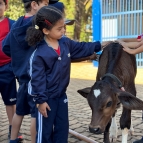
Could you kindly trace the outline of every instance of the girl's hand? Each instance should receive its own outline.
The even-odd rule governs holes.
[[[48,104],[46,102],[42,104],[39,104],[38,109],[41,114],[45,117],[48,117],[47,112],[47,108],[50,112],[51,110]]]
[[[137,49],[131,49],[127,47],[124,47],[123,50],[130,54],[136,54],[135,51]]]
[[[128,48],[127,44],[123,41],[119,39],[115,41],[117,42],[125,48]]]
[[[91,60],[97,60],[98,56],[95,52],[94,54],[93,54],[88,58]]]

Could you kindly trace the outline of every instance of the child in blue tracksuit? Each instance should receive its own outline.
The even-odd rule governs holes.
[[[17,97],[16,108],[16,112],[13,118],[12,127],[11,138],[10,143],[16,143],[20,142],[21,139],[17,138],[20,127],[24,116],[31,113],[32,118],[31,119],[31,137],[32,143],[35,143],[36,129],[34,131],[35,123],[35,103],[34,103],[32,98],[28,95],[28,85],[27,87],[30,78],[29,77],[27,73],[27,66],[28,60],[35,49],[34,48],[30,48],[25,40],[26,32],[27,28],[31,26],[32,24],[33,14],[34,14],[42,7],[46,5],[50,2],[56,2],[59,0],[23,0],[24,5],[26,13],[25,16],[20,17],[13,25],[11,31],[5,39],[4,38],[3,45],[3,49],[4,53],[12,58],[12,65],[14,73],[18,80],[20,86],[19,87]]]
[[[37,143],[67,143],[68,137],[69,124],[68,119],[68,101],[66,93],[67,85],[68,87],[70,77],[70,73],[71,59],[77,59],[89,56],[95,52],[99,52],[101,50],[101,46],[100,42],[88,42],[90,43],[82,42],[78,42],[71,40],[68,38],[63,36],[65,32],[64,25],[64,18],[62,12],[54,7],[50,6],[45,6],[39,10],[34,19],[34,25],[27,30],[27,34],[26,39],[30,46],[36,46],[36,50],[33,53],[30,59],[28,72],[30,76],[30,81],[28,85],[28,92],[33,98],[38,107],[38,111],[36,119],[37,125]]]
[[[8,118],[9,122],[9,130],[8,137],[10,138],[11,131],[12,119],[15,112],[16,96],[17,92],[16,87],[16,81],[15,76],[12,69],[11,62],[11,58],[6,55],[2,52],[2,41],[6,36],[9,32],[11,28],[11,27],[15,21],[8,18],[4,16],[4,13],[8,6],[8,0],[0,0],[0,91],[3,101],[5,105]]]

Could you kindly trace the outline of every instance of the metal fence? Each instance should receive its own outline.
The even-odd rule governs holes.
[[[114,40],[120,38],[135,38],[140,34],[143,32],[143,0],[100,0],[101,14],[101,33],[102,41],[110,40]],[[143,53],[139,53],[141,54],[136,55],[137,62],[137,66],[139,67],[143,67]]]

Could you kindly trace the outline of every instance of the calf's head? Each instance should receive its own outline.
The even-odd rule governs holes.
[[[82,95],[83,97],[87,98],[88,103],[92,111],[91,124],[90,122],[89,128],[90,132],[97,134],[103,133],[105,130],[105,128],[110,120],[112,116],[115,112],[120,102],[126,108],[132,110],[143,110],[143,101],[142,101],[131,94],[127,92],[123,91],[122,91],[113,85],[109,83],[102,80],[97,82],[91,87],[86,88],[84,89],[78,90],[78,93]]]

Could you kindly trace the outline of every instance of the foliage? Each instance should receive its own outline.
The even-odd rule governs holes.
[[[75,0],[60,0],[60,2],[63,2],[65,6],[66,19],[75,19]],[[76,25],[71,25],[73,26],[66,26],[66,34],[68,37],[73,39],[74,31],[74,26]]]
[[[80,39],[85,41],[89,41],[89,38],[92,34],[91,21],[92,21],[91,12],[91,8],[90,6],[89,13],[88,12],[84,18],[83,17],[82,23],[81,30],[82,28],[80,35]]]
[[[65,7],[66,18],[69,19],[75,19],[75,24],[71,26],[67,26],[66,29],[67,36],[76,40],[83,41],[88,41],[91,34],[91,14],[92,4],[92,0],[59,0],[64,3]],[[12,19],[17,20],[20,16],[24,15],[24,8],[22,2],[22,0],[9,0],[9,8],[5,13],[6,16]]]
[[[89,36],[91,36],[91,12],[92,0],[76,0],[76,13],[75,17],[76,19],[76,23],[74,31],[74,39],[81,41],[89,41]]]
[[[5,17],[6,16],[14,20],[17,20],[20,16],[24,15],[24,8],[22,2],[22,0],[9,0],[9,2],[8,6],[9,4],[8,9],[5,13]]]
[[[68,32],[66,32],[68,37],[72,38],[79,41],[89,41],[89,36],[91,36],[91,12],[92,0],[59,0],[64,3],[65,7],[66,17],[68,19],[75,19],[75,24],[72,26],[67,26],[66,31]]]
[[[84,5],[84,10],[82,16],[83,16],[82,19],[81,27],[80,40],[87,41],[89,41],[89,36],[91,36],[92,35],[91,30],[91,20],[92,22],[91,18],[92,19],[91,17],[92,13],[91,15],[92,9],[91,5],[92,7],[92,1],[90,0],[85,0]]]

